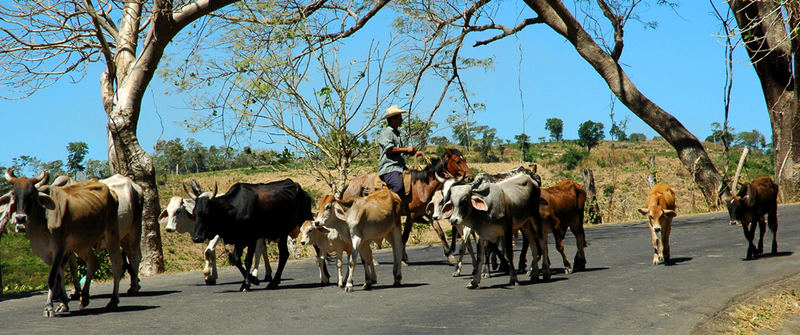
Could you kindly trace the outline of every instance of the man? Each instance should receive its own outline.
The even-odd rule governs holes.
[[[382,118],[387,120],[387,127],[382,130],[377,140],[381,153],[378,163],[379,167],[378,174],[381,180],[385,182],[392,191],[403,197],[405,193],[403,182],[403,171],[407,169],[404,159],[401,154],[414,154],[416,151],[414,146],[403,147],[401,138],[399,128],[403,121],[402,114],[408,111],[400,109],[397,105],[393,105],[386,109],[385,114]]]

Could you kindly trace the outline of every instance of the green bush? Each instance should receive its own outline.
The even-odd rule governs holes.
[[[11,293],[32,291],[39,290],[46,288],[46,281],[50,268],[38,257],[32,255],[29,241],[24,234],[4,234],[0,240],[0,269],[3,275],[3,293]]]
[[[574,148],[569,148],[561,157],[558,162],[565,164],[565,168],[568,170],[573,170],[577,165],[581,161],[588,155],[588,153]]]

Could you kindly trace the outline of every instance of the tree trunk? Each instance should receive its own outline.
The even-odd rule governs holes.
[[[592,171],[589,169],[583,169],[584,183],[584,188],[586,192],[586,199],[587,203],[586,205],[587,217],[590,223],[595,224],[602,223],[602,216],[600,212],[599,206],[596,195],[596,191],[594,179]]]
[[[785,5],[790,27],[797,27],[800,4],[795,2],[753,1],[736,0],[728,2],[734,14],[747,50],[761,84],[772,128],[774,156],[775,179],[783,191],[789,192],[788,197],[796,195],[797,185],[800,185],[800,98],[797,91],[798,79],[793,73],[793,68],[800,66],[797,52],[800,48],[800,41],[796,32],[787,33],[781,6]]]
[[[538,14],[540,18],[551,28],[564,37],[574,46],[576,50],[603,78],[607,83],[610,89],[625,106],[668,141],[676,150],[679,158],[686,169],[690,171],[695,161],[699,157],[695,174],[695,178],[708,204],[715,204],[717,199],[717,189],[722,182],[722,178],[715,168],[698,139],[687,130],[676,118],[665,111],[642,94],[619,65],[615,59],[601,48],[583,28],[560,0],[525,0],[526,4]]]
[[[651,155],[649,158],[648,162],[649,172],[647,179],[649,184],[651,188],[657,184],[657,179],[656,175],[657,171],[655,165],[655,156]],[[694,170],[692,172],[694,175]]]

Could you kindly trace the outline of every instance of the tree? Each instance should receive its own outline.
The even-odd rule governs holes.
[[[88,145],[84,142],[69,142],[66,148],[68,152],[67,167],[67,173],[74,177],[80,172],[84,171],[86,167],[83,164],[85,156],[88,152]]]
[[[550,138],[555,141],[558,142],[562,140],[563,128],[563,121],[558,118],[547,118],[545,125],[545,129],[550,132]]]
[[[646,141],[646,135],[645,135],[641,133],[631,133],[628,138],[630,141],[637,142],[642,141]]]
[[[579,137],[578,141],[579,145],[587,148],[587,152],[590,152],[591,148],[599,144],[599,141],[605,137],[603,131],[604,125],[599,122],[594,122],[589,120],[580,124],[578,131]]]
[[[480,159],[486,162],[494,162],[499,161],[498,157],[492,153],[492,147],[496,144],[499,139],[496,138],[496,129],[486,126],[478,126],[473,130],[481,135],[481,139],[476,141],[475,144],[476,151],[478,152]]]
[[[613,119],[614,114],[612,111],[611,115],[612,126],[610,130],[609,129],[609,134],[611,138],[617,141],[627,141],[628,137],[626,133],[627,131],[627,125],[629,118],[627,115],[621,122],[617,122]]]
[[[733,142],[735,138],[735,129],[731,127],[727,127],[723,130],[718,122],[712,122],[711,126],[712,134],[706,137],[705,141],[709,142],[713,142],[714,144],[721,143],[726,147],[729,147]]]
[[[526,134],[522,133],[514,136],[514,141],[518,144],[520,149],[522,153],[523,161],[527,159],[527,152],[529,151],[530,145],[530,138],[531,137]]]
[[[766,147],[766,143],[765,138],[760,132],[754,129],[750,132],[741,132],[736,135],[735,145],[748,148],[752,150],[760,151]]]
[[[477,123],[473,121],[469,122],[466,122],[458,117],[455,113],[447,117],[446,122],[451,126],[453,137],[456,143],[457,144],[462,146],[467,147],[473,142],[475,141],[475,133],[474,129]]]
[[[0,79],[17,83],[17,89],[8,93],[24,97],[63,78],[83,78],[90,68],[89,63],[103,63],[104,70],[100,77],[100,89],[107,122],[109,161],[113,171],[130,177],[143,188],[144,198],[141,274],[147,276],[164,270],[159,225],[157,219],[160,209],[153,162],[141,147],[136,134],[143,96],[159,65],[165,49],[180,31],[218,9],[235,2],[235,0],[200,0],[177,3],[171,0],[133,1],[103,0],[98,2],[75,0],[65,0],[56,2],[17,1],[12,5],[0,4],[0,15],[3,19],[3,27],[0,31]],[[206,25],[198,25],[197,29],[204,29]]]
[[[797,70],[796,65],[800,59],[798,52],[800,43],[800,32],[797,28],[800,23],[800,4],[796,1],[755,1],[733,0],[728,2],[730,12],[735,18],[735,23],[724,21],[725,29],[743,41],[754,69],[760,81],[771,125],[774,150],[775,179],[783,191],[797,194],[796,185],[800,184],[800,147],[796,144],[800,139],[800,94],[798,90],[800,78],[793,72]]]

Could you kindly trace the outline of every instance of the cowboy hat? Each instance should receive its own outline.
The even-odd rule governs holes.
[[[393,105],[391,106],[385,110],[385,114],[381,119],[381,120],[390,118],[391,117],[407,112],[406,110],[400,109],[398,105]]]

